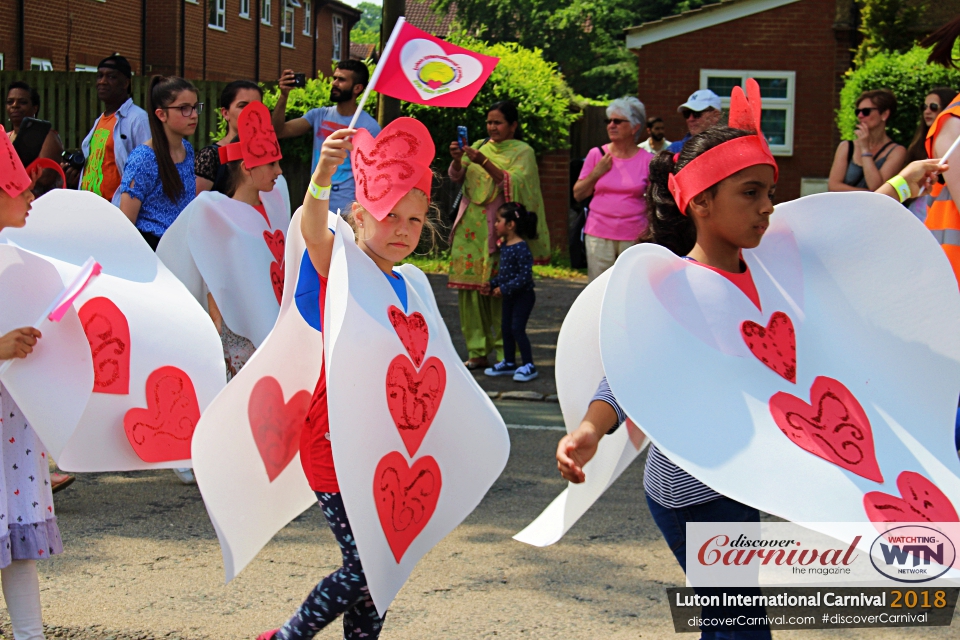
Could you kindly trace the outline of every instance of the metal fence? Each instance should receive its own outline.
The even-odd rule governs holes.
[[[54,129],[59,133],[65,149],[78,149],[82,141],[102,111],[102,106],[97,97],[96,88],[96,74],[87,72],[22,71],[8,70],[0,72],[0,95],[6,98],[8,87],[13,81],[23,81],[37,90],[40,96],[41,104],[38,118],[52,122]],[[219,122],[218,107],[220,92],[227,83],[210,81],[192,81],[198,91],[199,99],[205,106],[199,117],[197,130],[190,140],[195,149],[199,149],[215,140]],[[132,80],[132,95],[134,103],[144,108],[147,106],[150,77],[136,75]]]

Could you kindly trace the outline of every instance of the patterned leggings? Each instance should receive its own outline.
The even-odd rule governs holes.
[[[340,493],[316,493],[319,503],[330,527],[341,549],[343,566],[322,580],[312,591],[295,614],[275,635],[275,640],[293,640],[303,638],[312,638],[322,629],[342,614],[345,640],[361,638],[378,638],[384,619],[380,618],[368,590],[356,545]]]

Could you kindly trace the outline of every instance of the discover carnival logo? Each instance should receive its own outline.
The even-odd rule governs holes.
[[[888,578],[900,582],[919,583],[933,580],[945,574],[953,565],[956,560],[957,554],[954,544],[945,534],[930,527],[919,525],[906,525],[891,529],[878,536],[871,545],[870,558],[875,569]]]
[[[862,537],[857,535],[847,548],[829,548],[825,549],[809,548],[802,548],[802,543],[795,539],[752,539],[742,534],[732,540],[728,535],[721,534],[710,537],[701,546],[696,558],[702,566],[724,565],[728,566],[771,565],[794,567],[805,567],[804,572],[828,575],[840,572],[857,558],[856,548]]]

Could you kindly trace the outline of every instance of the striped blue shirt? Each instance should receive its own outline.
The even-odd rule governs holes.
[[[644,490],[650,498],[666,508],[677,509],[705,503],[719,498],[723,496],[699,481],[676,465],[651,443],[646,463],[643,482]],[[628,418],[618,403],[605,377],[601,381],[591,401],[603,401],[612,407],[617,415],[618,422],[608,433],[615,431]]]

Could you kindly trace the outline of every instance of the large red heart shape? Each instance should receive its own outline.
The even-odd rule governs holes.
[[[200,418],[200,410],[194,387],[189,375],[174,366],[165,366],[157,369],[151,373],[146,382],[147,408],[136,408],[128,410],[124,417],[124,429],[128,439],[136,454],[145,462],[152,463],[189,459],[191,455],[190,446],[193,433]]]
[[[274,258],[278,263],[282,263],[284,258],[285,240],[282,230],[278,229],[274,232],[264,231],[263,234],[264,239]]]
[[[285,276],[283,263],[279,262],[272,262],[270,266],[270,275],[271,281],[278,304],[282,303],[282,298]]]
[[[442,485],[441,472],[435,459],[430,456],[421,457],[410,467],[401,452],[394,451],[384,456],[378,464],[374,474],[373,491],[381,526],[398,565],[411,544],[430,520],[436,508]]]
[[[926,477],[911,471],[904,471],[897,477],[897,486],[903,498],[876,491],[865,494],[863,500],[864,507],[869,519],[874,523],[893,522],[960,522],[960,518],[954,506],[947,496]]]
[[[283,391],[278,379],[267,375],[256,382],[252,390],[248,403],[248,417],[254,440],[271,483],[286,468],[298,451],[301,429],[308,411],[311,398],[310,392],[302,390],[294,394],[287,403],[284,403]]]
[[[130,370],[130,332],[128,323],[122,311],[110,300],[104,297],[97,297],[89,300],[79,309],[79,316],[90,347],[94,368],[94,393],[100,393],[125,395],[129,393]]]
[[[388,408],[408,452],[411,457],[415,454],[431,425],[440,405],[445,389],[445,367],[437,357],[430,357],[418,373],[409,358],[402,354],[395,357],[388,367],[386,382],[387,402]]]
[[[422,313],[416,312],[408,316],[396,306],[390,306],[388,312],[391,323],[401,341],[417,368],[422,364],[429,339],[429,330]]]
[[[810,393],[811,400],[810,404],[790,394],[779,392],[769,399],[769,409],[778,427],[793,442],[805,450],[858,475],[876,482],[884,482],[877,462],[871,425],[860,404],[849,390],[839,381],[819,375],[813,382]]]
[[[772,314],[766,327],[751,321],[744,321],[741,325],[741,335],[753,355],[775,372],[789,381],[796,384],[796,340],[794,328],[791,319],[784,313],[779,311]]]

